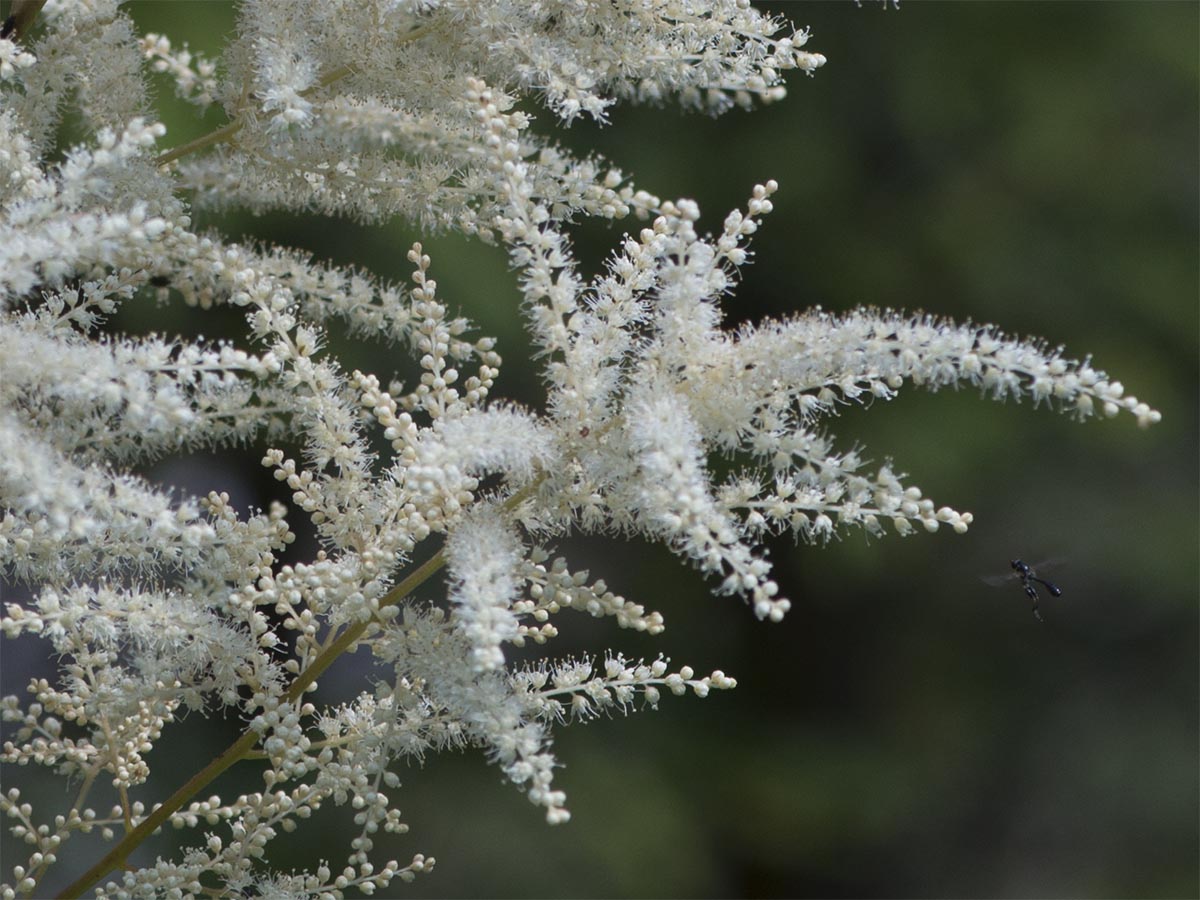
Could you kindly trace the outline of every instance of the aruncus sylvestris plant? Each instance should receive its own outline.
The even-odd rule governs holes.
[[[987,327],[869,309],[731,327],[721,312],[778,185],[768,180],[711,237],[700,233],[695,203],[658,199],[598,158],[579,159],[530,129],[535,104],[564,126],[623,101],[673,102],[711,113],[782,99],[785,70],[817,71],[825,58],[806,49],[808,35],[739,2],[371,2],[323,4],[246,0],[227,49],[215,64],[135,27],[114,1],[58,2],[0,44],[0,175],[0,556],[7,581],[29,587],[33,601],[4,606],[4,636],[39,636],[61,661],[58,677],[2,699],[3,719],[15,726],[0,762],[49,766],[74,786],[65,810],[36,810],[12,787],[0,799],[8,828],[30,851],[3,874],[2,896],[37,896],[77,834],[100,830],[112,845],[63,895],[340,897],[351,887],[369,893],[429,870],[434,860],[373,861],[375,834],[406,831],[396,807],[400,765],[446,749],[478,746],[553,824],[569,818],[549,747],[554,726],[735,685],[729,676],[610,655],[514,664],[509,648],[550,643],[573,610],[656,635],[664,620],[553,555],[552,544],[567,533],[621,533],[659,540],[711,577],[716,593],[742,596],[757,617],[778,620],[789,610],[759,544],[783,531],[813,543],[855,526],[875,535],[968,528],[971,515],[935,505],[887,465],[871,471],[857,451],[838,450],[822,426],[841,404],[893,397],[903,386],[975,385],[994,399],[1026,396],[1082,418],[1128,410],[1145,426],[1159,415],[1089,364]],[[520,277],[521,310],[543,363],[545,405],[532,411],[493,398],[502,362],[495,342],[449,311],[420,244],[408,251],[413,281],[402,287],[280,247],[250,246],[192,228],[192,208],[317,211],[380,224],[398,217],[503,245]],[[263,463],[291,490],[291,506],[240,514],[219,487],[200,499],[175,497],[132,471],[163,456],[248,443],[264,447]],[[150,751],[164,730],[188,711],[241,718],[245,734],[170,797],[140,797]],[[159,302],[242,309],[248,332],[236,343],[113,335],[102,329],[116,309]],[[301,873],[270,870],[271,843],[325,804],[352,804],[357,829],[343,858]],[[181,98],[226,112],[228,123],[202,139],[172,147],[153,114],[147,84],[152,72],[171,74]],[[325,327],[409,350],[423,374],[411,385],[344,367],[325,347]],[[375,660],[372,679],[350,703],[320,706],[309,697],[319,677],[340,654],[364,646]],[[567,233],[583,217],[633,221],[597,277],[580,275]],[[164,823],[195,833],[186,851],[138,868],[129,855]],[[230,799],[205,790],[218,774],[238,762],[262,768],[262,791]],[[295,516],[309,517],[323,549],[306,563],[282,564]],[[412,592],[445,570],[445,602],[417,603]],[[93,796],[112,785],[117,805],[96,811]],[[716,453],[736,462],[720,479],[709,464]]]

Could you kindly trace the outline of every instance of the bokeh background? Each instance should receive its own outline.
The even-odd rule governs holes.
[[[1200,7],[1193,3],[906,3],[898,10],[871,4],[762,3],[814,32],[810,46],[830,59],[814,78],[793,76],[784,103],[715,120],[665,109],[616,108],[608,127],[575,126],[562,141],[603,153],[658,196],[696,198],[711,231],[767,177],[781,184],[739,291],[726,304],[731,325],[820,305],[835,312],[866,303],[987,322],[1085,354],[1164,414],[1161,425],[1139,432],[1130,416],[1081,424],[1043,409],[984,401],[976,391],[904,392],[895,401],[847,411],[829,426],[844,447],[859,443],[877,464],[889,458],[934,500],[976,514],[971,531],[868,541],[855,531],[822,548],[777,541],[770,552],[794,608],[783,624],[763,624],[661,548],[602,540],[566,540],[559,549],[622,594],[664,613],[669,630],[656,640],[584,618],[563,620],[557,653],[614,650],[735,675],[739,689],[705,699],[665,697],[660,710],[561,730],[556,745],[573,820],[555,829],[477,753],[437,758],[406,772],[398,799],[413,832],[380,846],[378,857],[436,856],[436,872],[392,894],[413,897],[1197,897],[1198,886],[1198,168]],[[373,229],[327,219],[201,215],[228,234],[277,241],[403,281],[407,246],[424,240],[442,296],[499,339],[505,361],[498,393],[537,408],[544,398],[517,310],[515,279],[500,251],[457,238],[420,235],[404,221]],[[279,495],[252,452],[163,461],[148,474],[194,492],[229,489],[243,509]],[[234,20],[225,3],[150,2],[130,5],[140,25],[215,52]],[[192,717],[149,757],[168,791],[232,740],[236,726]],[[1065,591],[1036,622],[1020,589],[987,588],[978,576],[1005,572],[1010,557],[1066,559],[1053,574]],[[236,322],[146,303],[114,324],[132,332],[237,333]],[[340,866],[350,813],[332,808],[289,840],[297,867],[326,856]],[[352,345],[335,334],[335,349],[352,365],[386,375],[408,364],[385,347]],[[595,271],[625,226],[586,225],[575,234],[585,269]],[[174,107],[162,82],[169,142],[177,144],[214,126]],[[35,665],[28,650],[4,646],[3,693],[19,692]],[[357,684],[352,661],[323,681],[323,698],[351,696]],[[255,777],[229,773],[216,789],[256,790]],[[60,783],[27,788],[54,803],[66,796]]]

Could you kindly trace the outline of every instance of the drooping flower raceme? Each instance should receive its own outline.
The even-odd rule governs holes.
[[[784,70],[815,71],[825,59],[805,49],[808,36],[733,0],[601,3],[360,0],[339,5],[246,0],[228,50],[214,63],[137,29],[112,0],[47,3],[35,28],[0,41],[0,557],[8,582],[28,587],[33,600],[4,606],[3,635],[42,639],[61,660],[60,675],[0,701],[11,734],[0,763],[46,765],[83,786],[66,810],[34,810],[13,787],[0,799],[11,833],[29,846],[0,894],[36,896],[75,834],[100,829],[114,848],[66,891],[116,897],[256,892],[283,898],[379,889],[432,867],[433,859],[373,863],[374,834],[405,831],[392,800],[398,763],[449,748],[480,747],[553,823],[568,818],[549,743],[555,725],[658,702],[662,695],[732,688],[733,678],[615,656],[512,664],[510,648],[552,642],[569,609],[657,635],[663,618],[552,556],[551,543],[566,533],[622,532],[661,541],[762,617],[777,620],[789,610],[759,546],[765,536],[786,532],[815,543],[852,526],[876,533],[967,529],[972,516],[933,503],[886,465],[874,470],[822,430],[840,404],[892,397],[901,387],[970,383],[997,399],[1025,395],[1081,417],[1129,410],[1143,426],[1159,417],[1100,371],[991,328],[868,308],[730,328],[721,309],[777,186],[767,181],[710,237],[699,232],[695,203],[658,199],[598,158],[578,159],[531,130],[530,96],[564,124],[622,101],[671,101],[712,112],[781,99]],[[544,366],[545,409],[527,410],[494,398],[502,362],[494,342],[448,311],[421,245],[411,247],[412,284],[395,285],[282,248],[249,246],[193,230],[190,209],[217,206],[327,212],[380,223],[398,216],[503,244],[520,276],[520,304]],[[291,504],[240,515],[217,484],[204,498],[177,497],[134,473],[134,467],[173,454],[237,445],[261,446],[263,464],[291,491]],[[134,798],[149,776],[146,753],[185,711],[241,716],[245,735],[173,797]],[[262,873],[270,842],[327,802],[352,804],[359,833],[348,839],[345,862],[302,873]],[[153,301],[242,310],[245,339],[227,343],[111,333],[113,312]],[[168,73],[187,102],[223,108],[229,123],[203,139],[167,150],[145,86],[150,72]],[[344,367],[325,347],[325,328],[335,320],[361,340],[383,340],[411,352],[422,373],[410,386]],[[375,660],[374,678],[351,703],[325,707],[305,698],[339,653],[366,646]],[[567,234],[578,218],[638,219],[595,278],[581,276]],[[124,863],[132,849],[164,822],[197,832],[188,851],[138,870]],[[262,766],[263,790],[230,801],[194,793],[252,750]],[[281,563],[295,517],[309,518],[323,549],[305,563]],[[416,603],[411,592],[446,566],[444,605]],[[103,783],[116,788],[117,806],[97,813],[87,801]],[[735,460],[730,475],[716,475],[714,453]],[[69,148],[55,144],[62,133],[87,135]]]

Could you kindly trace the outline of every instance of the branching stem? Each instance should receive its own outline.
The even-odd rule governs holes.
[[[121,866],[132,852],[191,798],[235,763],[246,757],[262,736],[256,731],[248,728],[235,742],[190,779],[137,826],[130,831],[99,861],[59,894],[59,898],[77,898],[107,873]],[[292,683],[284,696],[285,702],[295,702],[341,654],[355,645],[373,622],[369,621],[349,627],[303,672]],[[381,607],[396,605],[442,568],[446,562],[444,550],[440,550],[384,596],[379,603]]]

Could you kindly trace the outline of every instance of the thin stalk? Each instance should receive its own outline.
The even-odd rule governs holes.
[[[105,856],[58,895],[60,899],[78,897],[110,871],[120,867],[137,846],[161,826],[192,797],[248,753],[260,739],[259,733],[248,729],[230,746],[190,779],[137,826],[130,831]],[[354,645],[372,624],[373,620],[349,627],[295,679],[283,696],[284,702],[295,702],[317,678],[339,656]],[[390,591],[380,601],[381,607],[397,604],[442,568],[446,561],[444,550],[440,550]],[[509,500],[516,500],[520,493]]]
[[[164,166],[179,158],[209,146],[230,141],[234,135],[244,127],[244,115],[239,115],[234,121],[212,132],[165,153],[156,158],[155,162],[156,166]]]

